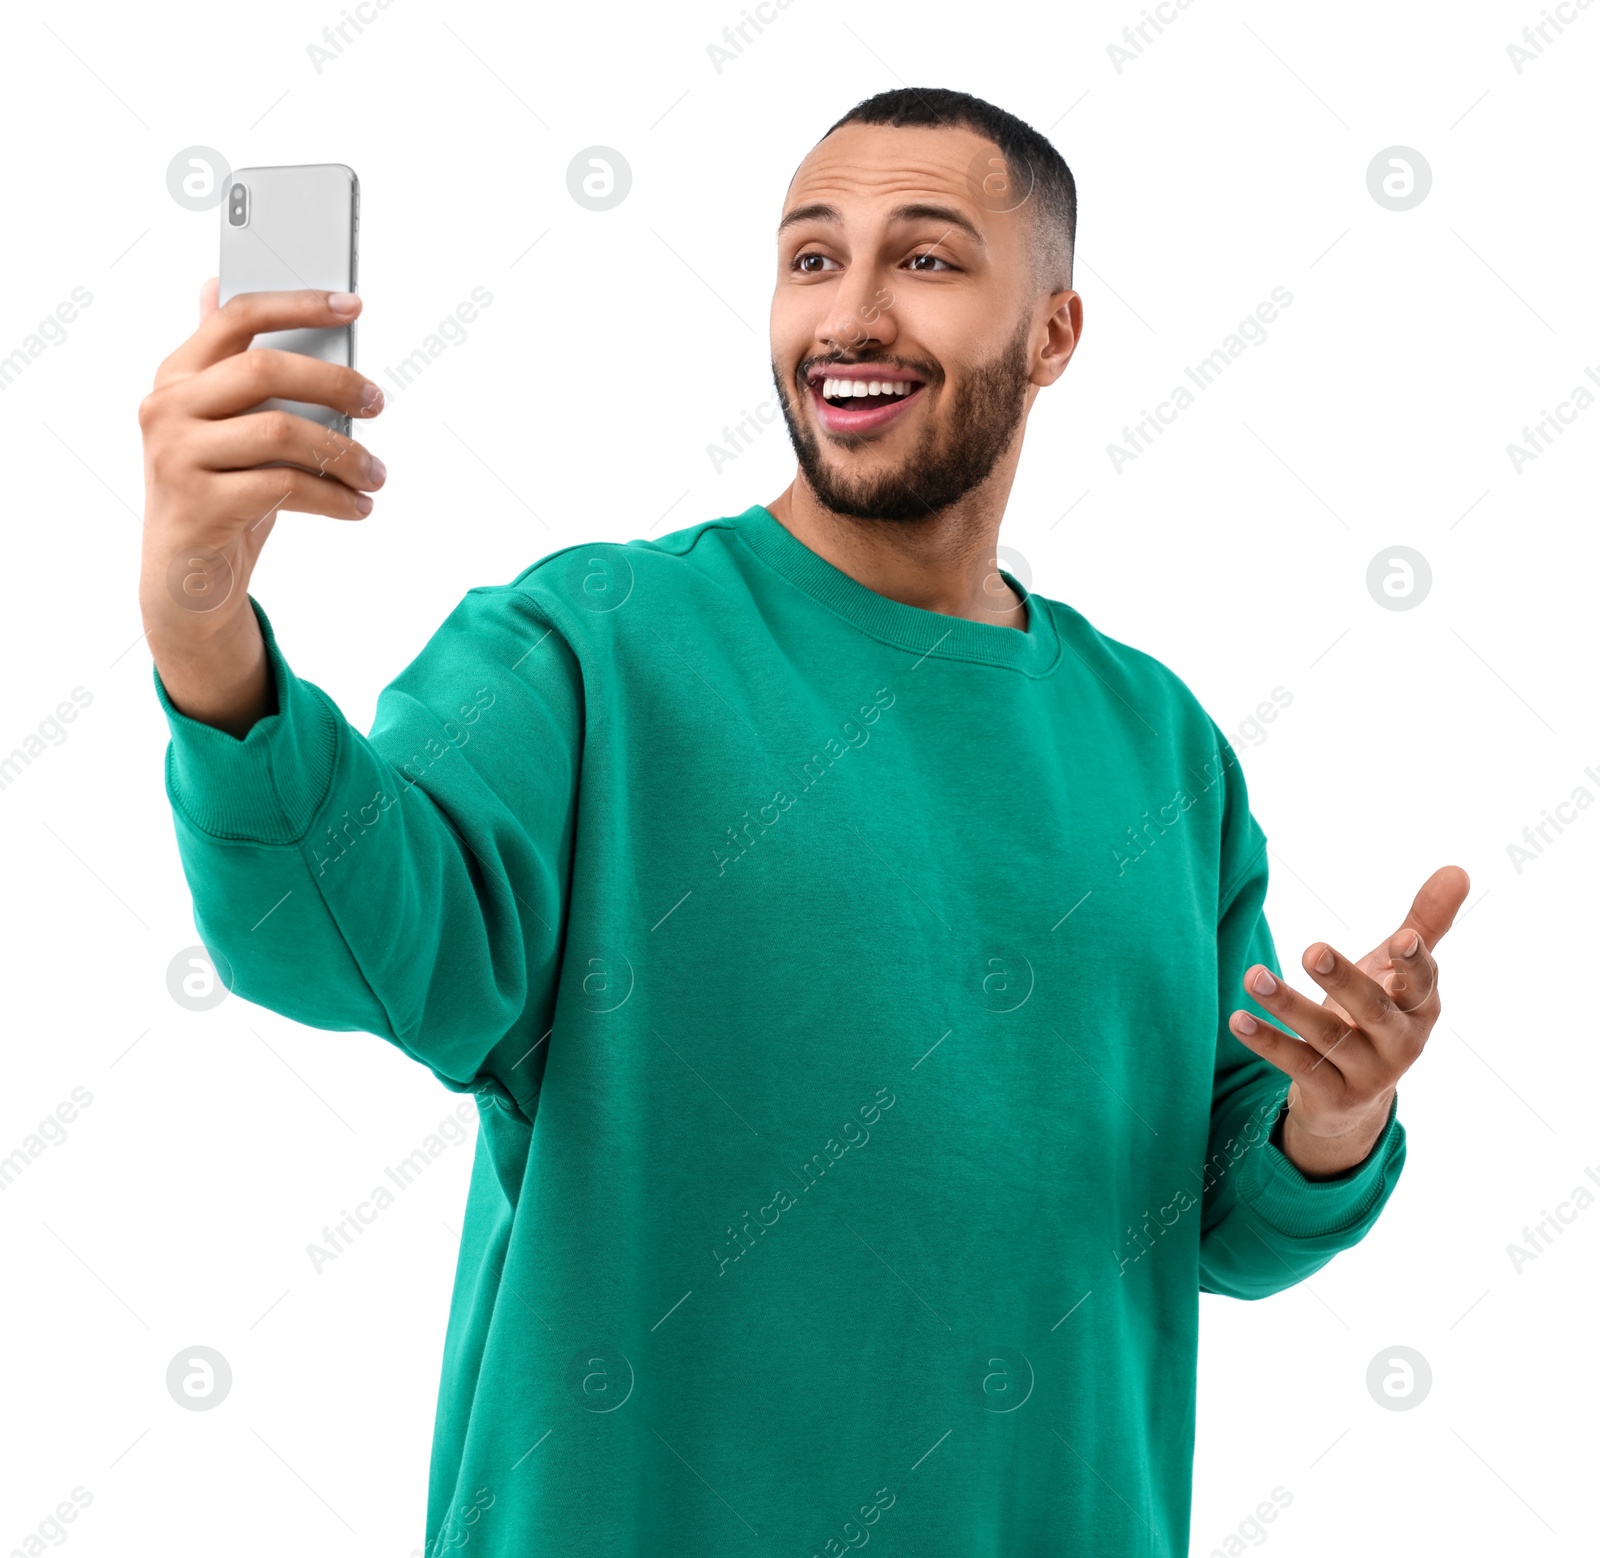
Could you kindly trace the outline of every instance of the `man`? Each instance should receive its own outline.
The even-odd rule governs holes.
[[[312,1026],[380,1034],[477,1101],[481,1125],[441,1380],[427,1524],[429,1554],[473,1542],[478,1554],[839,1552],[880,1535],[901,1554],[1186,1553],[1200,1291],[1261,1298],[1309,1275],[1371,1227],[1402,1169],[1396,1089],[1440,1011],[1433,948],[1466,895],[1464,871],[1436,871],[1395,933],[1357,963],[1319,942],[1302,961],[1321,1003],[1283,982],[1265,918],[1266,846],[1229,744],[1176,675],[993,565],[1029,408],[1067,367],[1083,325],[1071,279],[1075,186],[1051,144],[1010,115],[958,92],[904,90],[867,100],[832,128],[794,174],[780,223],[770,353],[800,471],[776,500],[648,542],[570,546],[467,596],[382,696],[368,737],[290,666],[245,584],[280,509],[358,518],[385,474],[363,446],[282,414],[236,415],[269,394],[375,415],[382,400],[357,372],[248,345],[259,331],[339,323],[359,305],[325,293],[244,296],[206,314],[143,403],[150,505],[141,598],[171,738],[166,778],[200,932],[238,994]]]

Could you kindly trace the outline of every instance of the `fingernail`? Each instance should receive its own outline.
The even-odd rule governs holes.
[[[1258,995],[1271,995],[1277,990],[1277,982],[1269,972],[1263,969],[1255,977],[1253,981],[1253,988]]]
[[[370,513],[374,506],[374,501],[369,495],[359,494],[355,497],[354,505],[358,513],[364,516]]]
[[[359,299],[355,294],[346,292],[336,292],[329,295],[328,302],[330,309],[337,313],[354,313],[359,306]]]
[[[366,415],[380,410],[384,402],[383,390],[374,382],[368,381],[363,389],[360,402],[360,409]]]
[[[1247,1013],[1240,1013],[1238,1017],[1238,1028],[1245,1033],[1254,1033],[1259,1026],[1258,1022]]]
[[[381,485],[386,479],[386,468],[383,462],[373,455],[369,460],[369,468],[371,483],[375,486]]]
[[[1312,964],[1315,971],[1324,975],[1330,974],[1335,966],[1335,958],[1331,949],[1325,947]]]
[[[1420,937],[1418,933],[1413,930],[1410,946],[1401,952],[1401,956],[1409,958],[1416,954],[1420,945]]]

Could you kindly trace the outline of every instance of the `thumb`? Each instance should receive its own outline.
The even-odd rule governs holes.
[[[1439,868],[1428,879],[1419,891],[1400,929],[1412,928],[1417,931],[1425,947],[1430,951],[1451,926],[1470,889],[1470,880],[1465,870],[1453,865]]]
[[[203,284],[199,296],[199,322],[203,324],[218,307],[220,277],[212,277]]]

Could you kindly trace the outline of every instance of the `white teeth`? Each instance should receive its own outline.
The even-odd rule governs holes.
[[[907,381],[869,380],[838,378],[825,378],[821,382],[821,392],[825,398],[834,399],[860,398],[873,396],[903,398],[916,387]]]

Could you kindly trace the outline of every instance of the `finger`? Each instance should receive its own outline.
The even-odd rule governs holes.
[[[1399,929],[1414,929],[1419,933],[1426,948],[1430,951],[1450,928],[1470,889],[1470,879],[1463,868],[1451,865],[1439,868],[1423,884]]]
[[[1341,1090],[1343,1077],[1333,1064],[1323,1065],[1323,1057],[1310,1045],[1289,1035],[1271,1024],[1259,1022],[1251,1013],[1241,1009],[1233,1012],[1229,1020],[1229,1029],[1239,1041],[1293,1080],[1316,1100]]]
[[[215,510],[221,518],[244,522],[249,531],[281,512],[299,512],[349,520],[364,518],[372,509],[373,499],[338,482],[286,466],[219,474],[213,478],[217,500]]]
[[[1426,1007],[1437,989],[1437,963],[1427,950],[1420,933],[1411,928],[1404,928],[1389,939],[1387,962],[1381,966],[1383,987],[1402,1014],[1410,1015]]]
[[[1371,1035],[1400,1033],[1404,1028],[1404,1015],[1379,983],[1327,943],[1316,943],[1306,949],[1301,961],[1304,969],[1365,1033]]]
[[[266,347],[243,352],[199,373],[169,384],[158,392],[179,412],[196,417],[221,417],[237,415],[271,397],[317,404],[354,416],[375,417],[384,407],[382,388],[352,368],[294,352]]]
[[[219,277],[211,277],[201,288],[199,299],[199,319],[202,324],[218,308]]]
[[[290,328],[338,328],[350,323],[360,311],[361,301],[354,294],[312,290],[281,292],[241,292],[204,317],[194,334],[163,362],[155,380],[158,385],[170,378],[198,372],[225,358],[247,350],[256,334]]]
[[[1351,1064],[1360,1062],[1359,1048],[1352,1050],[1347,1047],[1360,1037],[1359,1031],[1326,1006],[1289,986],[1261,964],[1247,970],[1244,985],[1249,994],[1280,1023],[1298,1035],[1315,1051],[1314,1061],[1331,1060],[1343,1073]]]
[[[242,470],[284,460],[322,476],[335,478],[353,489],[377,489],[386,479],[385,467],[365,446],[304,417],[280,409],[198,424],[190,438],[194,460],[204,469],[216,471]]]
[[[1359,1036],[1345,1041],[1352,1057],[1343,1068],[1352,1080],[1372,1082],[1405,1070],[1416,1057],[1431,1021],[1404,1014],[1380,984],[1325,942],[1307,948],[1302,961],[1307,972],[1328,992],[1329,1004],[1343,1009]]]

